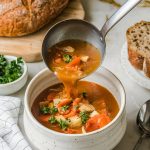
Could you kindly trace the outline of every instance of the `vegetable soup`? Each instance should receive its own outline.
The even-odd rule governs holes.
[[[108,124],[117,114],[119,110],[118,104],[117,103],[114,97],[108,90],[101,86],[95,83],[84,81],[79,81],[77,85],[77,88],[79,92],[78,97],[73,99],[68,99],[67,95],[64,92],[64,88],[63,84],[57,84],[50,87],[43,91],[36,99],[32,107],[32,112],[35,118],[42,124],[48,128],[59,132],[70,134],[76,134],[90,132],[98,129]]]
[[[118,114],[119,108],[116,100],[112,94],[106,89],[100,85],[92,82],[82,81],[78,81],[82,78],[88,75],[96,70],[99,66],[101,62],[101,56],[98,49],[91,44],[84,41],[76,40],[67,40],[56,44],[49,49],[50,54],[49,57],[49,64],[50,68],[54,71],[61,83],[52,86],[43,91],[35,100],[32,106],[32,112],[35,118],[42,124],[48,128],[56,131],[68,134],[80,134],[90,132],[101,128],[106,125]]]

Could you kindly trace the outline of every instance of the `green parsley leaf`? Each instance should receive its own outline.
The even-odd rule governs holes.
[[[72,60],[72,56],[68,54],[64,54],[63,56],[63,60],[67,63],[71,62]]]
[[[56,107],[52,107],[51,109],[50,107],[50,114],[54,114],[58,112],[58,109]]]
[[[61,119],[60,120],[59,122],[58,120],[59,126],[62,130],[66,130],[68,127],[68,123],[65,121]]]
[[[23,63],[23,61],[22,57],[18,57],[17,60],[18,65],[19,63]]]
[[[42,114],[49,114],[50,112],[50,108],[48,107],[42,107],[40,110]]]
[[[53,124],[57,123],[57,121],[55,117],[53,116],[51,116],[48,121],[52,124]]]
[[[65,106],[61,107],[61,110],[65,112],[67,109],[68,111],[69,106],[67,105],[63,105]]]
[[[89,114],[86,112],[80,112],[80,116],[81,118],[82,124],[85,124],[89,118]]]
[[[40,109],[42,114],[51,114],[52,115],[58,112],[58,109],[55,107],[49,108],[51,107],[44,106],[46,107],[43,107]]]

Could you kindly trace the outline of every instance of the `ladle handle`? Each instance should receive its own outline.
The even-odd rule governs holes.
[[[140,2],[143,0],[128,0],[122,7],[111,16],[109,20],[107,20],[105,24],[103,26],[101,32],[103,38],[105,38],[106,35],[113,26],[117,23],[129,12]]]
[[[133,149],[134,150],[138,150],[143,140],[146,136],[146,134],[142,134],[135,145]]]

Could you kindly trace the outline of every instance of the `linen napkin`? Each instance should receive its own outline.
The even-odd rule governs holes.
[[[0,150],[31,150],[30,146],[29,145],[23,136],[17,124],[18,120],[20,107],[21,103],[21,100],[17,98],[13,97],[4,96],[0,96]]]

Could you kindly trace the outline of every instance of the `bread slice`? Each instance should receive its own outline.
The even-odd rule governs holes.
[[[146,76],[150,77],[150,22],[142,21],[138,23],[137,23],[128,29],[126,33],[127,40],[128,46],[128,58],[131,64],[137,69],[143,70]]]

